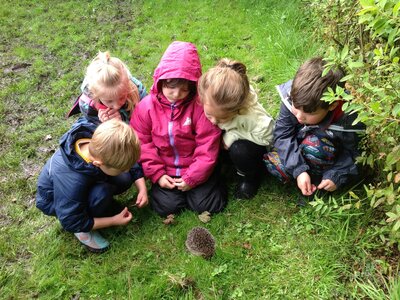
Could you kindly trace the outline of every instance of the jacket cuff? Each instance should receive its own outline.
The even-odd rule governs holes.
[[[346,176],[342,174],[343,175],[339,175],[335,176],[336,175],[330,176],[329,175],[327,176],[323,175],[322,180],[327,179],[331,180],[336,186],[337,190],[338,189],[342,186],[343,186],[346,181]]]
[[[161,170],[158,172],[150,178],[151,180],[154,184],[158,183],[158,181],[162,176],[166,174],[164,170]]]
[[[310,169],[308,165],[303,165],[299,167],[294,170],[292,175],[295,180],[300,174],[309,170]]]
[[[192,178],[184,176],[182,178],[185,182],[187,184],[192,188],[193,188],[197,186],[197,182],[196,182],[190,179]]]

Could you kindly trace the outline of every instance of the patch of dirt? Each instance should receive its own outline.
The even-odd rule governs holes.
[[[7,225],[11,225],[13,222],[13,220],[4,213],[0,213],[0,227],[6,227]]]
[[[17,63],[11,66],[6,67],[3,71],[5,74],[12,73],[17,73],[23,71],[27,68],[31,66],[33,64],[29,63],[23,62],[21,63]]]
[[[38,176],[43,166],[35,161],[28,160],[21,163],[21,166],[23,170],[24,179],[29,180],[27,179]]]

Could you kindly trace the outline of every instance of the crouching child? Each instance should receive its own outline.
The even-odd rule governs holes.
[[[56,217],[66,231],[72,232],[81,243],[89,250],[93,252],[102,252],[108,249],[110,243],[100,235],[97,230],[103,228],[120,225],[127,225],[132,218],[131,212],[116,201],[113,196],[128,190],[134,181],[138,191],[136,205],[140,208],[148,204],[147,190],[141,167],[136,163],[140,155],[140,146],[138,138],[130,126],[118,120],[111,120],[98,126],[84,121],[75,123],[71,129],[61,138],[59,148],[47,162],[42,170],[38,180],[36,200],[36,205],[44,214]]]
[[[264,160],[269,172],[284,182],[288,182],[294,179],[298,187],[304,196],[311,196],[317,189],[332,192],[360,178],[360,174],[355,160],[359,154],[359,146],[360,136],[365,130],[365,125],[361,123],[353,124],[357,117],[355,112],[349,113],[342,111],[343,99],[338,99],[330,104],[322,100],[323,94],[331,87],[334,91],[337,86],[344,88],[345,83],[340,80],[344,77],[344,72],[340,69],[333,69],[323,76],[323,71],[325,67],[325,61],[318,56],[305,62],[296,73],[294,80],[277,86],[282,102],[274,133],[274,146],[275,150],[265,155]]]

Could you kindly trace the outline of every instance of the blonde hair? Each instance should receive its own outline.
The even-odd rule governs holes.
[[[119,120],[114,119],[101,123],[97,128],[94,133],[89,144],[89,152],[94,158],[100,160],[106,166],[120,170],[126,170],[132,167],[136,163],[140,156],[140,142],[134,130],[127,124]]]
[[[228,113],[231,112],[242,113],[247,110],[247,109],[250,104],[248,100],[249,99],[250,87],[248,78],[246,74],[246,67],[243,63],[225,58],[222,58],[216,66],[210,69],[200,77],[198,88],[201,101],[204,101],[204,98],[212,99],[213,103]]]
[[[130,80],[128,70],[125,64],[120,59],[110,56],[109,52],[99,52],[97,56],[92,61],[88,67],[86,73],[86,77],[88,81],[88,85],[89,95],[95,102],[99,102],[101,96],[109,99],[113,99],[122,95],[127,95],[127,111],[132,111],[135,106],[139,101],[139,94],[138,89],[134,83]]]

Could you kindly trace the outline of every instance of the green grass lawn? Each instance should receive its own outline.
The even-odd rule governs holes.
[[[174,40],[190,41],[197,44],[204,72],[220,58],[227,57],[243,61],[247,66],[250,79],[259,78],[254,84],[265,107],[275,118],[279,108],[279,98],[273,86],[293,77],[298,66],[306,59],[321,52],[323,48],[312,35],[310,22],[300,1],[247,1],[37,1],[7,0],[0,3],[1,24],[0,144],[0,299],[311,299],[357,299],[369,296],[374,299],[388,299],[384,291],[372,289],[367,280],[380,283],[374,276],[374,261],[365,257],[363,247],[369,242],[362,239],[360,225],[365,217],[353,216],[320,217],[309,207],[300,209],[294,204],[298,194],[295,187],[282,187],[272,179],[265,180],[257,196],[252,201],[235,201],[231,196],[229,205],[223,213],[213,216],[211,222],[203,225],[194,212],[185,212],[177,217],[176,225],[167,226],[148,208],[138,211],[134,209],[134,220],[126,227],[110,228],[101,232],[113,244],[109,251],[100,255],[88,253],[71,234],[63,231],[56,219],[44,216],[35,206],[36,179],[43,165],[57,147],[58,140],[74,121],[65,119],[65,115],[76,97],[87,65],[99,50],[108,50],[127,64],[132,73],[150,88],[152,83],[152,73],[167,46]],[[193,226],[204,226],[212,232],[217,242],[216,255],[209,261],[186,252],[184,244],[187,233]],[[125,203],[135,195],[135,190],[120,198]],[[365,285],[360,287],[360,271]]]

